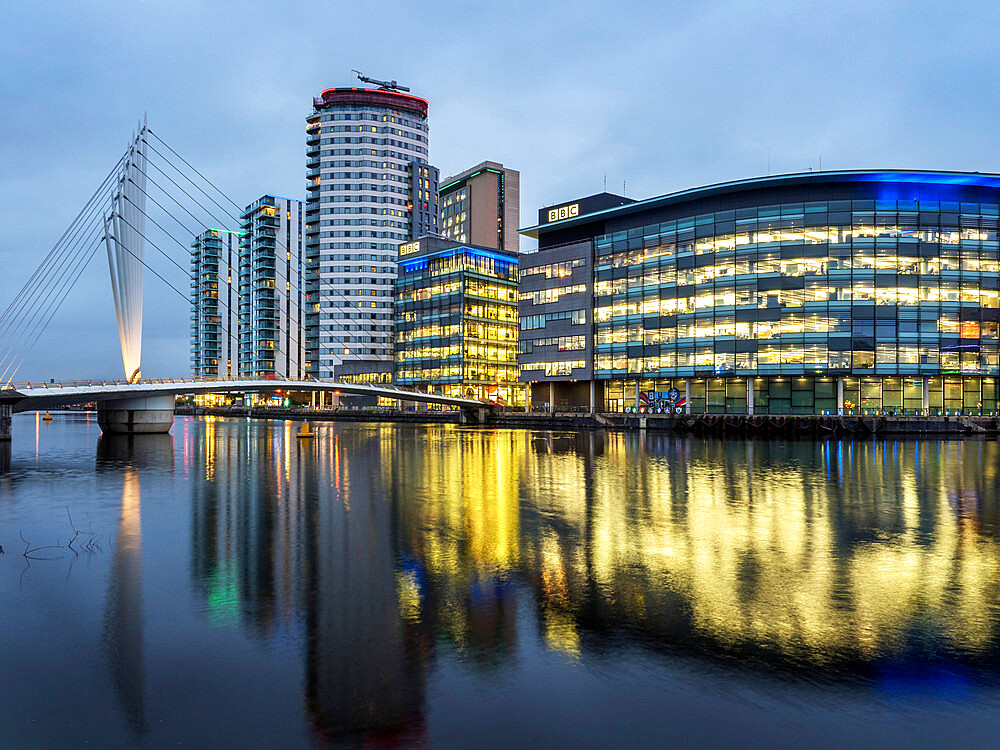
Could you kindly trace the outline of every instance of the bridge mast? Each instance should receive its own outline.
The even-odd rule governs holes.
[[[117,190],[112,200],[111,213],[104,218],[105,236],[112,290],[120,338],[125,375],[129,382],[136,382],[141,376],[140,365],[141,355],[143,278],[145,240],[145,210],[147,157],[146,134],[147,126],[144,121],[128,150],[119,178]]]

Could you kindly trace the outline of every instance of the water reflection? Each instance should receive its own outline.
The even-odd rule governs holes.
[[[0,474],[4,474],[9,472],[11,468],[12,448],[12,444],[10,440],[0,440]]]
[[[129,465],[138,468],[171,468],[174,463],[174,443],[172,434],[109,435],[101,434],[98,440],[96,465],[99,470],[114,470],[122,466]]]
[[[137,735],[145,731],[142,594],[141,547],[141,515],[139,478],[135,468],[128,466],[123,479],[121,515],[116,539],[104,620],[104,643],[109,662],[113,685],[130,729]]]
[[[306,710],[319,737],[409,744],[425,738],[428,672],[437,661],[452,658],[481,673],[513,667],[526,636],[575,661],[638,647],[657,659],[684,659],[725,675],[752,669],[763,679],[836,683],[849,690],[905,685],[957,675],[985,686],[995,683],[1000,593],[998,444],[990,441],[849,443],[726,442],[595,433],[577,435],[414,427],[321,425],[315,441],[296,441],[293,425],[213,421],[192,423],[181,448],[191,476],[192,581],[210,624],[246,627],[260,638],[304,643]],[[530,601],[535,611],[518,613],[518,602]]]
[[[143,599],[142,560],[141,488],[140,469],[173,466],[173,438],[169,435],[151,434],[147,435],[102,435],[97,443],[97,470],[112,473],[122,470],[122,483],[119,522],[113,545],[113,556],[104,616],[103,639],[115,692],[133,738],[140,736],[146,732]]]
[[[391,427],[351,431],[311,446],[318,476],[308,476],[316,493],[307,533],[311,548],[307,611],[308,645],[307,706],[317,731],[330,738],[359,733],[373,741],[412,744],[424,736],[423,710],[426,669],[433,636],[419,617],[404,617],[397,592],[406,568],[397,563],[398,527],[393,517],[394,505],[386,496],[385,483],[392,474],[382,447],[395,441]]]
[[[879,662],[923,655],[972,664],[996,651],[998,547],[996,537],[997,443],[736,443],[630,439],[613,435],[596,455],[572,451],[538,462],[539,501],[528,508],[525,520],[536,543],[523,560],[544,608],[558,609],[576,628],[614,630],[656,645],[670,644],[701,655],[750,657],[828,677],[841,667],[877,669]],[[577,490],[545,492],[547,488],[567,482]]]

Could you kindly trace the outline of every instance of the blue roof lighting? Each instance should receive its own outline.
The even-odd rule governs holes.
[[[883,183],[886,189],[879,191],[878,200],[956,200],[962,187],[983,187],[1000,189],[1000,174],[972,172],[953,172],[922,170],[843,170],[837,171],[799,173],[752,178],[709,185],[654,197],[561,220],[523,228],[519,232],[536,238],[540,233],[611,217],[625,215],[653,208],[678,204],[718,194],[746,191],[760,188],[815,183],[843,183],[848,182]],[[927,191],[933,185],[933,196]]]
[[[482,248],[476,248],[465,246],[459,246],[426,254],[416,258],[398,261],[406,273],[426,264],[429,259],[452,257],[458,255],[467,255],[475,257],[486,257],[506,263],[516,265],[518,261],[517,257],[513,255],[508,255]]]

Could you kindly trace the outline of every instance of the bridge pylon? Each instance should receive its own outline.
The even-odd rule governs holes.
[[[118,179],[118,186],[112,200],[110,213],[104,217],[105,239],[112,289],[126,379],[133,384],[140,378],[143,305],[143,278],[145,249],[146,197],[146,172],[148,168],[146,139],[147,125],[143,121],[127,152]]]

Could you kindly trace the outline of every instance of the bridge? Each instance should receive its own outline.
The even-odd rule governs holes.
[[[474,400],[423,393],[386,385],[371,385],[344,383],[330,380],[291,380],[167,378],[165,379],[72,381],[68,382],[11,384],[0,390],[0,438],[11,438],[10,419],[13,413],[53,409],[84,403],[96,402],[98,407],[98,421],[103,431],[114,433],[145,433],[169,431],[173,421],[175,396],[204,394],[272,392],[279,388],[287,392],[327,392],[339,394],[390,398],[400,401],[432,403],[455,407],[462,410],[470,421],[483,422],[490,405]]]
[[[400,401],[433,403],[460,408],[468,421],[484,422],[492,404],[383,385],[354,384],[325,379],[223,378],[142,378],[141,367],[144,271],[149,271],[201,311],[196,303],[147,263],[144,252],[148,243],[184,274],[190,272],[147,236],[147,224],[154,225],[190,255],[190,239],[185,243],[147,212],[147,199],[161,209],[193,239],[206,226],[223,225],[217,210],[238,221],[216,198],[226,199],[239,211],[239,207],[142,122],[121,158],[0,317],[0,441],[11,439],[12,414],[25,411],[54,409],[82,403],[97,402],[99,424],[104,432],[121,433],[168,432],[173,422],[175,397],[181,395],[286,391],[372,396]],[[15,382],[14,378],[30,351],[94,255],[103,246],[106,251],[125,377],[121,379],[100,379],[81,381]],[[195,220],[200,219],[178,197],[178,191],[164,187],[167,181],[214,220],[191,229],[164,205],[168,198]],[[215,208],[194,199],[197,191],[206,197]],[[155,186],[162,194],[158,200],[149,193]],[[187,188],[178,181],[182,179],[191,184]],[[151,158],[150,150],[163,161]]]

